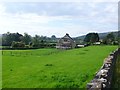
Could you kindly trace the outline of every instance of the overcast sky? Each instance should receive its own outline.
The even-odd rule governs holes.
[[[117,31],[118,27],[118,3],[113,0],[104,0],[106,2],[103,2],[103,0],[99,0],[98,1],[97,3],[95,0],[87,2],[84,2],[81,0],[81,2],[64,2],[65,0],[62,2],[48,2],[45,0],[46,2],[39,2],[34,0],[34,2],[32,1],[30,2],[26,1],[28,2],[21,1],[23,2],[0,2],[0,33],[13,32],[18,32],[23,34],[25,32],[33,36],[36,34],[45,36],[49,36],[56,35],[57,37],[61,37],[68,33],[73,37],[80,36],[86,34],[90,32],[100,32]]]

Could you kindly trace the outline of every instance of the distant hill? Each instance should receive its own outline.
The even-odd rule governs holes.
[[[107,36],[107,34],[111,33],[112,32],[107,32],[105,33],[99,33],[100,40],[101,39],[102,39]],[[118,37],[116,36],[118,36],[118,32],[116,31],[117,32],[113,32],[114,36]]]
[[[100,38],[101,39],[102,39],[107,36],[107,34],[111,33],[112,32],[106,32],[104,33],[98,33]],[[78,39],[84,40],[84,39],[86,35],[82,35],[82,36],[75,37]],[[112,33],[114,34],[117,38],[118,33],[116,30],[115,32]]]

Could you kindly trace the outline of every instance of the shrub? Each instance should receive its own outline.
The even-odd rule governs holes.
[[[13,41],[11,46],[13,47],[11,48],[24,48],[25,47],[25,43],[21,42],[17,42]]]

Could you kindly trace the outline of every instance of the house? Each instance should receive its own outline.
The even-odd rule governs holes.
[[[56,46],[57,49],[70,49],[75,48],[76,44],[74,40],[69,36],[70,35],[66,33],[66,35],[60,39],[59,40]]]

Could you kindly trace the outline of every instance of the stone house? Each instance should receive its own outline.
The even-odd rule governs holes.
[[[70,35],[66,33],[66,35],[60,39],[59,40],[56,46],[57,49],[70,49],[75,48],[76,44],[74,40],[69,36]]]

